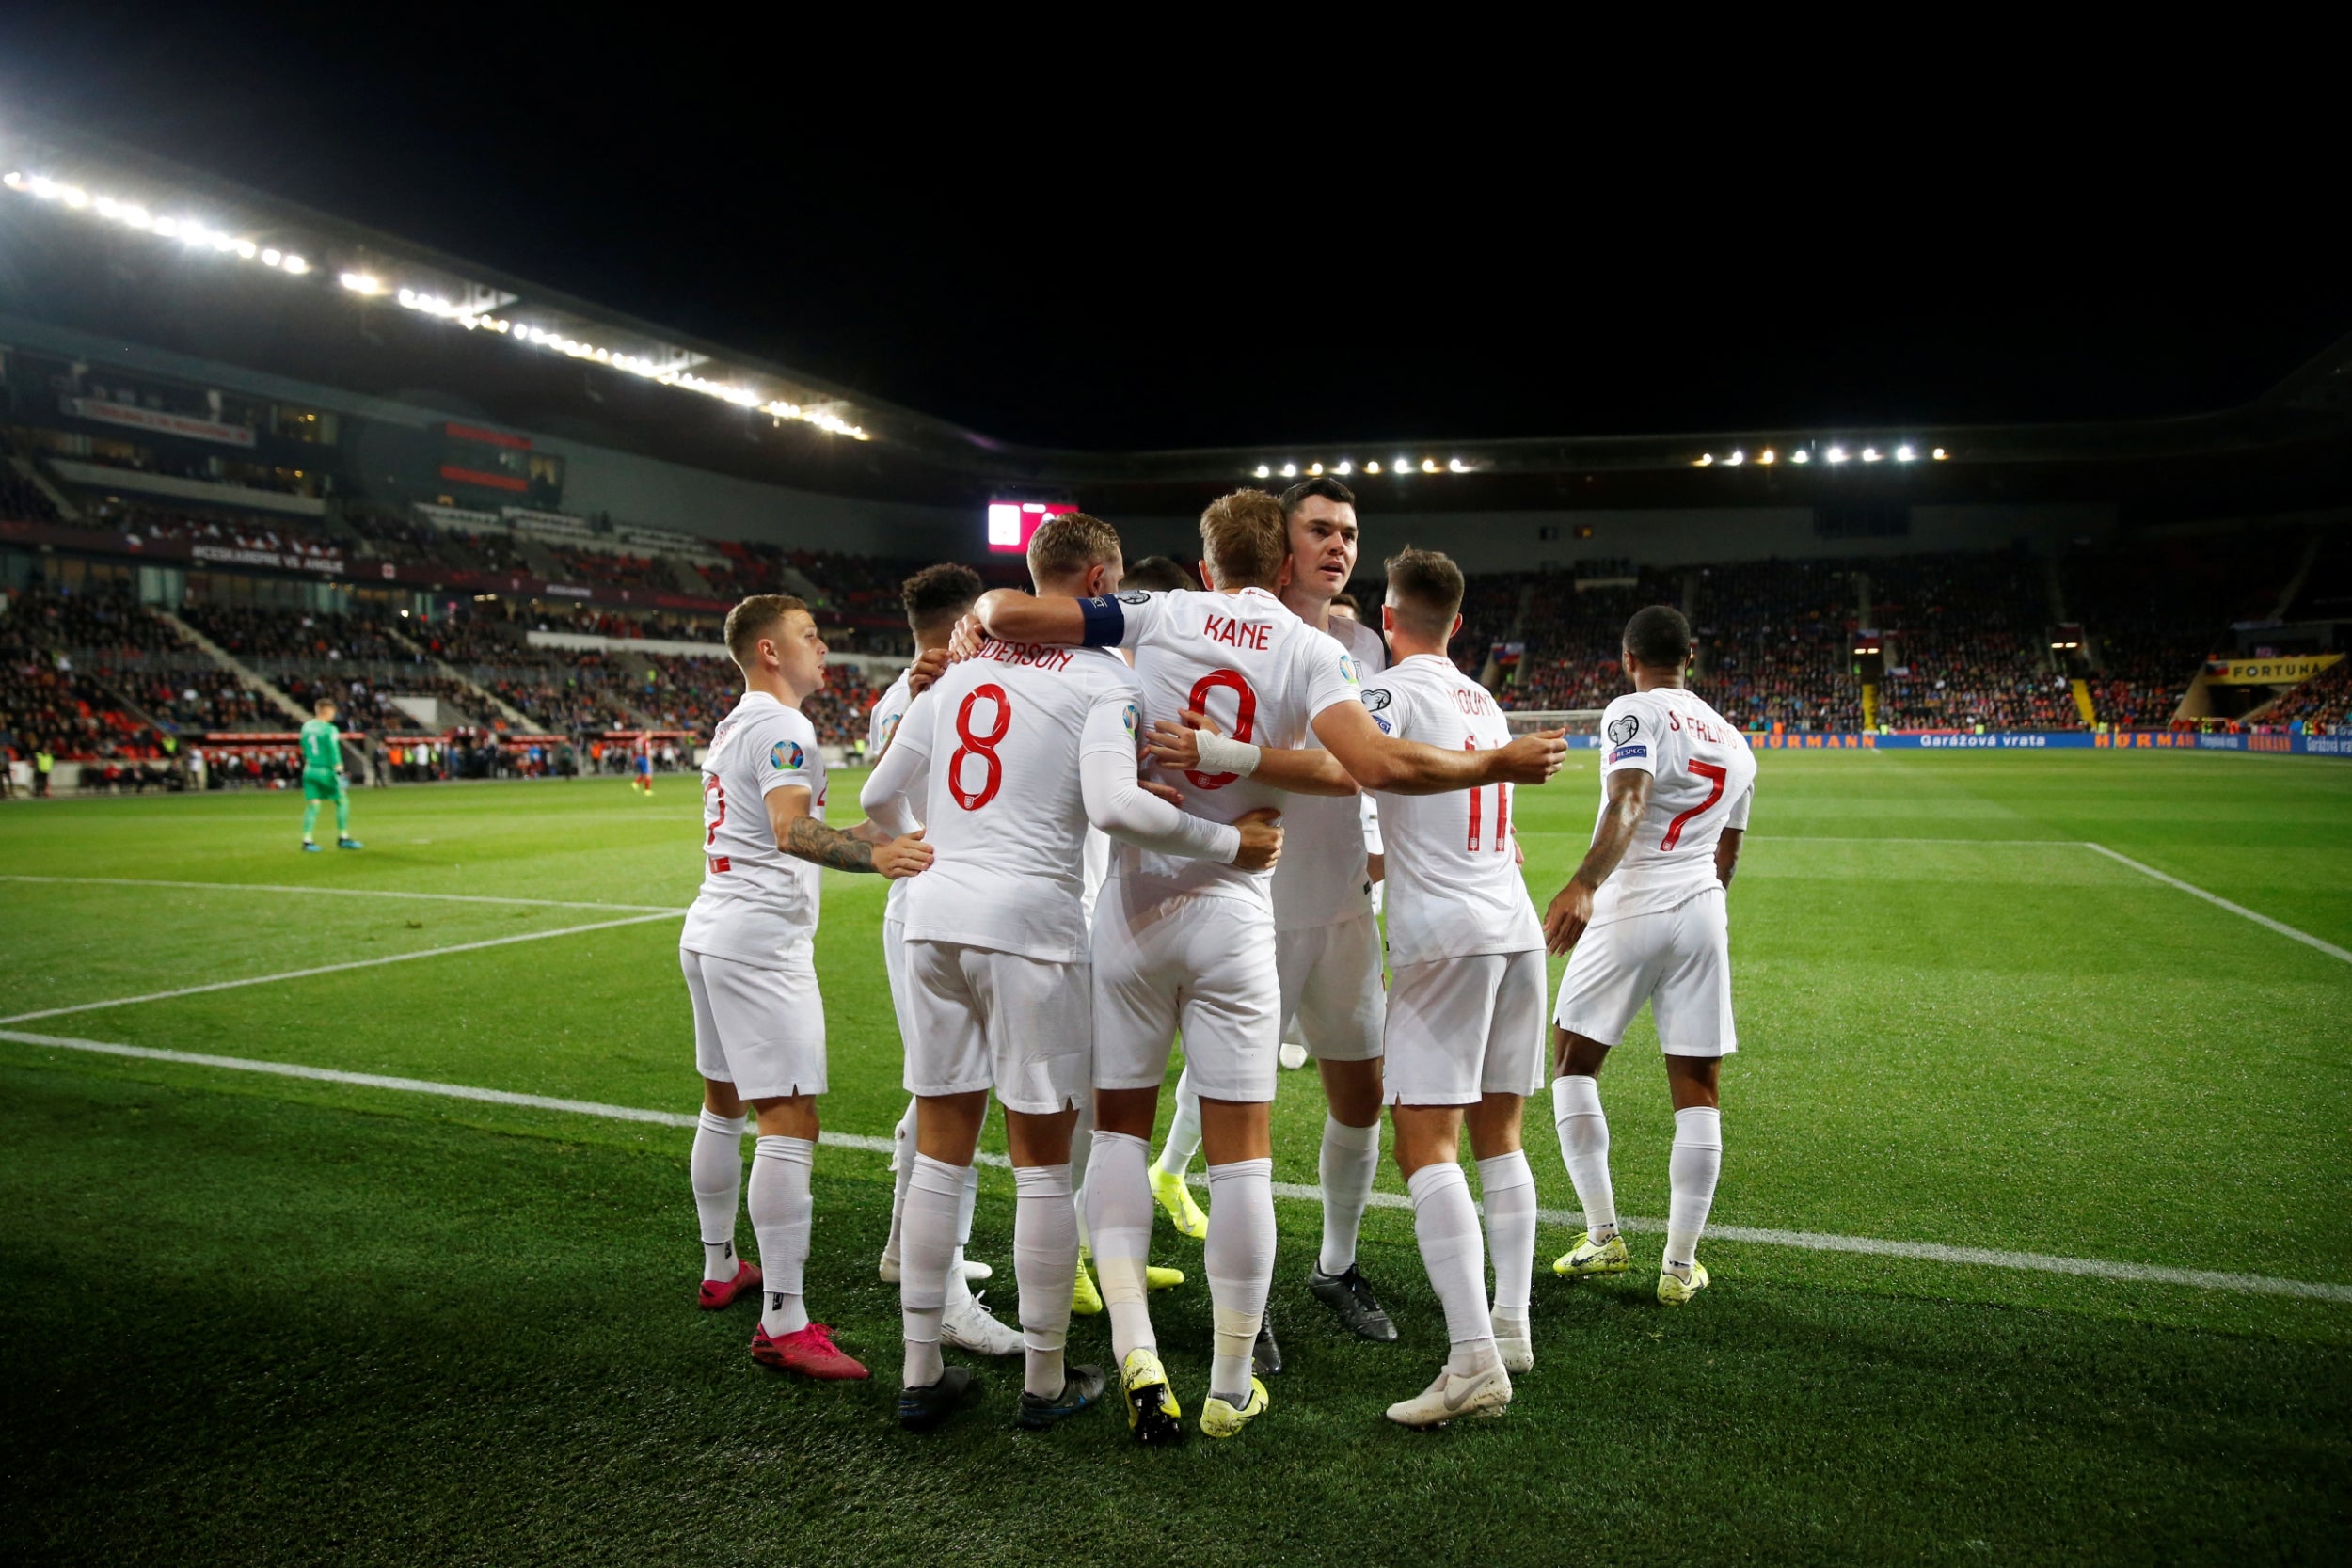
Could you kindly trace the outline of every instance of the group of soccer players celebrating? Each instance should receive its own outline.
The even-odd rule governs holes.
[[[1184,1414],[1154,1334],[1151,1292],[1182,1277],[1148,1262],[1155,1208],[1204,1243],[1214,1337],[1199,1430],[1231,1438],[1266,1411],[1280,1355],[1265,1316],[1277,1255],[1269,1117],[1286,1027],[1315,1059],[1327,1104],[1319,1163],[1324,1227],[1309,1290],[1348,1332],[1380,1342],[1397,1335],[1357,1263],[1357,1236],[1376,1176],[1383,1106],[1452,1352],[1432,1384],[1387,1411],[1407,1427],[1502,1413],[1534,1357],[1530,1322],[1538,1201],[1521,1142],[1522,1105],[1551,1071],[1556,1128],[1588,1228],[1553,1268],[1565,1276],[1626,1272],[1595,1075],[1638,1009],[1652,1000],[1676,1113],[1671,1209],[1658,1298],[1681,1306],[1708,1283],[1694,1254],[1721,1165],[1716,1069],[1734,1044],[1724,901],[1752,800],[1755,765],[1740,733],[1684,687],[1691,634],[1678,611],[1652,606],[1626,627],[1629,692],[1602,719],[1602,803],[1589,853],[1542,917],[1524,889],[1512,792],[1550,780],[1567,751],[1561,731],[1515,736],[1493,696],[1449,659],[1465,581],[1443,554],[1409,548],[1390,560],[1379,626],[1334,611],[1357,565],[1355,499],[1335,479],[1311,479],[1280,496],[1239,490],[1205,510],[1199,586],[1165,560],[1128,565],[1113,529],[1081,513],[1050,519],[1027,550],[1035,592],[988,591],[962,566],[932,566],[905,584],[918,657],[876,705],[862,824],[828,827],[826,764],[800,704],[823,684],[825,649],[806,607],[782,594],[745,599],[725,627],[746,694],[716,730],[703,770],[706,877],[680,940],[705,1101],[690,1166],[705,1253],[703,1307],[759,1297],[753,1357],[819,1380],[866,1377],[803,1301],[818,1101],[827,1085],[824,1012],[811,951],[823,868],[891,878],[882,944],[912,1101],[896,1135],[898,1187],[881,1269],[902,1301],[901,1425],[927,1432],[977,1399],[975,1374],[945,1353],[1025,1356],[1016,1424],[1048,1428],[1116,1395],[1137,1442],[1175,1441]],[[1013,1176],[1017,1335],[971,1291],[975,1154],[992,1094],[1003,1110]],[[1108,1311],[1115,1365],[1107,1371],[1065,1358],[1072,1312]],[[1157,1162],[1149,1147],[1173,1046],[1185,1057],[1175,1125]],[[1571,954],[1545,1052],[1546,951]],[[1205,1217],[1183,1180],[1196,1145],[1207,1159]],[[735,1254],[739,1198],[749,1209],[758,1264]],[[1485,1227],[1458,1154],[1465,1127],[1477,1163]],[[1376,800],[1383,852],[1369,865],[1363,796]],[[757,1120],[747,1195],[739,1141]],[[1385,877],[1386,953],[1373,894]]]

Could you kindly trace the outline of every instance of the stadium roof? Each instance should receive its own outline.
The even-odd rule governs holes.
[[[1103,510],[1185,513],[1220,489],[1323,472],[1344,477],[1381,508],[1433,512],[1664,505],[1741,506],[2064,498],[2186,504],[2307,505],[2352,495],[2352,337],[2346,337],[2250,405],[2185,418],[2072,425],[1804,429],[1433,443],[1399,438],[1300,446],[1092,453],[1010,444],[779,364],[112,144],[49,126],[0,142],[8,188],[0,192],[0,308],[54,325],[799,488],[956,505],[1000,497],[1076,497]]]

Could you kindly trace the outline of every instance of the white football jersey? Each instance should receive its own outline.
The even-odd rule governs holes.
[[[705,879],[683,925],[681,947],[771,969],[807,961],[818,917],[821,871],[814,863],[785,853],[776,844],[764,803],[767,792],[796,784],[811,791],[810,816],[824,820],[827,790],[826,769],[814,727],[803,714],[764,692],[749,692],[719,724],[702,768]]]
[[[1132,773],[1141,721],[1136,678],[1116,656],[1104,650],[991,641],[972,657],[954,665],[909,709],[894,745],[920,747],[928,758],[931,866],[912,880],[905,925],[908,939],[950,942],[1056,962],[1082,961],[1091,949],[1083,904],[1085,839],[1089,827],[1081,779],[1081,757],[1098,751],[1115,752]]]
[[[1391,963],[1400,967],[1451,958],[1541,949],[1543,933],[1519,867],[1511,823],[1512,785],[1498,784],[1429,795],[1379,794],[1379,822],[1386,847],[1386,914]],[[1498,750],[1512,740],[1507,719],[1486,689],[1442,656],[1423,654],[1402,659],[1361,693],[1365,707],[1383,733],[1449,751]]]
[[[1366,856],[1368,842],[1362,798],[1288,795],[1282,803],[1283,851],[1271,884],[1277,929],[1303,929],[1352,918],[1371,910]],[[1325,629],[1353,658],[1359,680],[1369,684],[1387,667],[1386,648],[1378,632],[1342,616],[1331,616]],[[1320,744],[1310,733],[1306,744],[1311,748]]]
[[[1671,910],[1694,895],[1719,884],[1713,855],[1722,829],[1747,827],[1756,769],[1748,742],[1740,730],[1687,689],[1662,688],[1618,696],[1606,709],[1602,722],[1601,809],[1605,814],[1610,775],[1633,768],[1655,774],[1645,814],[1624,858],[1596,894],[1591,924]]]
[[[879,766],[914,699],[909,689],[909,671],[902,671],[869,711],[867,756],[870,765]],[[884,919],[904,922],[907,887],[913,879],[891,879],[885,896]],[[918,824],[928,821],[927,801],[911,789],[906,808]]]
[[[1113,600],[1124,613],[1120,646],[1133,650],[1145,709],[1154,719],[1175,722],[1185,709],[1205,712],[1226,736],[1264,746],[1299,749],[1309,742],[1312,719],[1336,703],[1355,700],[1360,686],[1353,658],[1338,641],[1302,621],[1271,594],[1252,587],[1234,594],[1182,590],[1158,594],[1122,593]],[[1243,872],[1228,864],[1148,852],[1121,844],[1114,847],[1114,876],[1152,881],[1160,896],[1200,894],[1237,897],[1266,905],[1272,872]],[[1162,778],[1184,797],[1184,810],[1214,821],[1230,824],[1253,808],[1269,807],[1287,813],[1299,799],[1248,778],[1192,771]]]

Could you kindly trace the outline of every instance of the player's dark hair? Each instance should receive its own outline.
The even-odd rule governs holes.
[[[1279,498],[1279,506],[1285,522],[1298,511],[1308,499],[1318,498],[1352,507],[1356,499],[1351,490],[1338,480],[1327,476],[1315,476],[1302,481],[1285,490]]]
[[[1128,566],[1123,576],[1121,587],[1152,593],[1192,589],[1196,580],[1184,565],[1173,558],[1166,555],[1152,555],[1144,558]]]
[[[1390,595],[1398,620],[1413,634],[1438,639],[1449,635],[1465,593],[1465,577],[1457,566],[1446,554],[1408,546],[1385,562]]]
[[[1689,661],[1692,643],[1691,628],[1683,613],[1669,605],[1653,605],[1640,610],[1628,621],[1623,637],[1624,645],[1640,666],[1682,671]]]
[[[961,618],[985,591],[977,573],[960,563],[942,562],[922,569],[903,581],[901,597],[911,628],[919,633],[939,629]]]
[[[1352,593],[1343,591],[1333,595],[1329,602],[1331,608],[1343,608],[1360,615],[1360,605]]]
[[[1271,591],[1278,580],[1289,550],[1283,514],[1276,498],[1257,489],[1243,489],[1220,497],[1205,509],[1199,524],[1212,579],[1219,589],[1256,587]]]
[[[808,612],[805,602],[795,596],[784,594],[759,594],[745,598],[728,612],[724,625],[724,639],[731,655],[739,666],[748,670],[758,640],[771,634],[793,611]]]

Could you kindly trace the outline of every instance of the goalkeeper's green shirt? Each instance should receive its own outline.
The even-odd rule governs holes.
[[[299,742],[306,771],[333,771],[341,769],[342,760],[339,731],[332,722],[313,718],[302,724]]]

